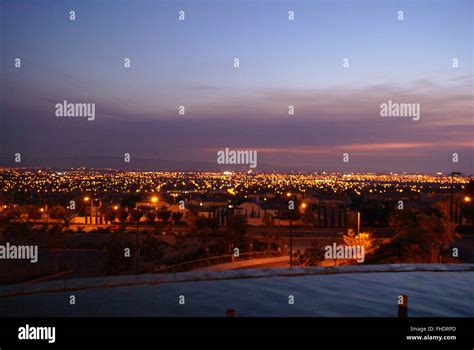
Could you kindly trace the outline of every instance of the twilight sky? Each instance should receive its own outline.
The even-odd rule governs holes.
[[[0,97],[0,165],[14,166],[13,154],[22,153],[22,166],[81,166],[155,169],[217,169],[216,152],[226,148],[258,150],[258,170],[345,171],[474,172],[473,137],[474,133],[473,2],[469,0],[448,0],[272,1],[268,0],[158,1],[49,1],[0,0]],[[96,103],[96,120],[55,117],[55,104],[64,101]],[[389,101],[421,104],[421,120],[380,117],[380,105]],[[123,153],[131,153],[131,164],[123,164]],[[342,163],[342,153],[350,153],[350,163]],[[178,21],[179,10],[186,11],[186,21]],[[69,21],[69,10],[76,10],[76,21]],[[288,10],[295,10],[295,21],[288,21]],[[123,59],[131,58],[131,68],[123,68]],[[15,69],[14,60],[21,57],[23,67]],[[233,58],[240,58],[240,69],[233,68]],[[186,115],[177,115],[180,104],[186,107]],[[288,105],[295,105],[295,116],[288,115]],[[459,164],[452,163],[452,153],[459,153]],[[397,21],[398,10],[404,11],[405,20]],[[342,68],[343,58],[349,58],[350,68]],[[452,68],[452,58],[459,59],[459,68]]]

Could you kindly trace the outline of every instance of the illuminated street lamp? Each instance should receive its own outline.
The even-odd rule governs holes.
[[[467,213],[468,209],[472,202],[472,197],[468,195],[467,195],[463,197],[462,201],[460,201],[459,205],[460,209],[459,214],[459,225],[462,226],[463,224],[463,218]]]
[[[90,224],[92,224],[92,213],[93,201],[89,196],[85,196],[83,199],[85,203],[90,202]],[[87,215],[86,216],[87,218]]]
[[[151,202],[152,203],[156,204],[158,201],[158,197],[157,196],[153,196],[153,198],[152,196],[150,200]]]
[[[294,207],[288,211],[289,219],[290,239],[290,245],[289,250],[290,248],[289,256],[290,262],[289,260],[290,265],[290,269],[293,265],[293,223]],[[296,201],[295,194],[294,196],[291,192],[287,192],[286,195],[289,199],[291,197],[293,202]]]
[[[450,217],[454,222],[454,176],[459,176],[462,174],[459,172],[451,172],[451,177],[450,196]]]

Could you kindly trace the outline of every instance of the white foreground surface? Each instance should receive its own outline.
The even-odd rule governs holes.
[[[409,296],[409,316],[474,316],[474,265],[461,264],[457,265],[396,265],[350,266],[326,268],[242,270],[208,273],[191,272],[174,274],[131,276],[50,282],[27,286],[0,286],[0,311],[2,315],[14,317],[57,316],[75,317],[92,316],[224,316],[227,309],[234,308],[237,316],[304,316],[309,317],[320,316],[374,316],[393,317],[397,315],[397,296],[402,293]],[[76,305],[69,305],[70,295],[75,295]],[[179,296],[185,296],[185,305],[179,305]],[[294,306],[288,303],[290,295],[294,296]]]

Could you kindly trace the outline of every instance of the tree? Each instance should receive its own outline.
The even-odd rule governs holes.
[[[19,241],[23,241],[23,242],[31,237],[31,229],[29,225],[27,223],[23,222],[13,222],[7,224],[3,226],[3,229],[4,237],[9,240],[14,239]]]
[[[296,209],[286,209],[281,212],[281,219],[290,221],[290,225],[291,225],[293,221],[299,220],[301,216],[298,210]],[[297,208],[297,204],[295,201],[295,208]]]
[[[69,210],[60,205],[55,205],[49,209],[49,216],[54,219],[62,221],[63,227],[68,227],[71,219],[73,215],[73,213]]]
[[[66,245],[66,234],[62,232],[62,228],[58,225],[54,225],[45,235],[46,245],[49,250],[53,256],[54,266],[54,271],[55,273],[59,272],[59,258],[62,252]]]
[[[174,249],[178,251],[180,251],[186,249],[187,246],[186,241],[187,239],[185,235],[183,234],[178,234],[178,233],[174,235],[175,239],[175,243],[173,246]]]
[[[364,246],[364,255],[369,254],[376,249],[375,241],[371,233],[367,232],[363,232],[357,235],[352,229],[349,229],[347,234],[343,235],[343,242],[345,246]]]
[[[117,211],[112,207],[108,207],[106,208],[105,209],[105,215],[106,221],[111,223],[112,225],[113,223],[117,217]]]
[[[225,239],[229,246],[231,251],[235,246],[239,245],[243,246],[245,242],[245,238],[247,231],[247,218],[243,216],[239,215],[234,215],[229,218],[227,222],[227,226],[225,234]]]
[[[442,261],[443,253],[459,236],[454,230],[456,225],[450,220],[449,213],[449,204],[442,202],[431,208],[423,209],[410,209],[400,210],[393,213],[389,221],[391,227],[395,230],[396,234],[390,242],[382,246],[365,259],[365,263],[436,263]]]
[[[5,210],[2,214],[3,230],[5,238],[12,239],[17,239],[23,241],[30,238],[32,231],[33,225],[30,220],[39,216],[39,212],[37,208],[32,206],[22,206],[20,207],[16,207]]]
[[[122,207],[127,207],[131,208],[136,206],[136,203],[140,200],[140,196],[138,194],[134,193],[130,193],[130,194],[125,195],[125,197],[122,196],[122,199],[120,205]]]
[[[113,235],[106,243],[105,246],[106,252],[104,270],[107,275],[118,275],[126,271],[131,269],[131,261],[130,257],[127,257],[125,253],[126,247],[120,239],[117,236]]]
[[[183,213],[181,212],[173,212],[171,215],[172,219],[174,223],[174,225],[176,225],[181,221],[183,217]]]
[[[37,220],[41,218],[41,214],[38,207],[31,205],[26,205],[23,210],[27,215],[27,217],[26,222],[28,223],[32,220]]]
[[[152,211],[147,211],[145,214],[145,216],[148,222],[152,222],[150,223],[153,224],[155,220],[156,216],[156,213]]]
[[[169,220],[171,216],[171,211],[167,210],[166,206],[162,206],[159,210],[157,214],[158,218],[160,218],[163,222],[167,223]]]
[[[195,217],[194,215],[191,225],[191,232],[194,234],[202,236],[209,236],[217,232],[219,225],[217,218],[210,218],[202,216],[196,215]]]
[[[118,215],[118,218],[120,222],[121,229],[124,230],[126,229],[128,217],[129,217],[129,213],[128,210],[122,209],[121,209]]]
[[[309,248],[306,248],[303,254],[298,250],[294,253],[293,264],[295,266],[301,266],[308,267],[319,266],[325,255],[324,248],[317,240],[312,240]]]
[[[302,220],[304,224],[312,227],[315,227],[317,223],[317,219],[313,212],[309,210],[308,210],[306,211],[305,211],[302,217]]]
[[[276,240],[276,244],[279,248],[280,246],[280,234],[276,231],[272,229],[274,226],[274,218],[271,214],[267,213],[266,213],[263,218],[262,222],[264,226],[269,227],[269,229],[264,231],[266,232],[262,235],[264,235],[267,243],[267,250],[270,251],[272,245]]]
[[[143,217],[143,213],[142,211],[138,209],[135,209],[131,211],[131,215],[133,222],[137,225],[137,229],[138,231],[138,226],[142,217]]]
[[[141,254],[145,262],[149,262],[154,261],[161,258],[164,254],[164,250],[168,245],[168,243],[162,240],[149,236],[143,240],[142,245]]]
[[[22,221],[22,213],[21,208],[17,207],[14,207],[7,210],[6,213],[9,222],[20,221]]]

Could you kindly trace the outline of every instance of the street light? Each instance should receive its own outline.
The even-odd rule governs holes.
[[[462,226],[463,224],[463,216],[466,215],[465,212],[467,208],[471,203],[472,202],[472,198],[468,195],[467,195],[463,197],[462,201],[460,201],[459,206],[460,207],[459,214],[459,225]]]
[[[454,207],[453,209],[454,201],[454,176],[460,176],[461,174],[461,172],[451,172],[451,177],[450,196],[450,217],[452,221],[456,221],[452,219],[454,219]]]
[[[290,245],[289,249],[290,249],[289,255],[290,259],[290,268],[292,268],[293,264],[293,260],[292,262],[293,256],[293,217],[295,210],[293,206],[293,209],[289,209],[288,213],[289,217],[289,221],[290,237]],[[290,192],[289,192],[285,194],[288,198],[292,197],[293,204],[296,200],[295,195],[294,195]]]
[[[93,201],[89,196],[85,196],[83,199],[85,203],[90,202],[90,223],[92,226],[92,213]],[[87,215],[86,216],[87,218]]]

